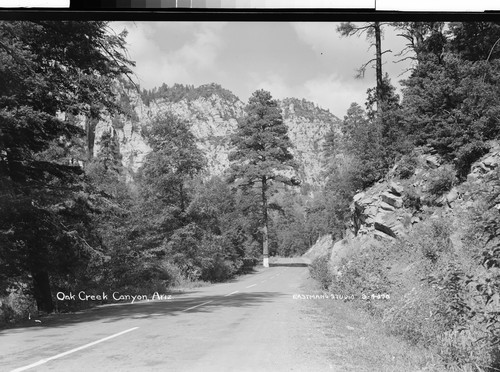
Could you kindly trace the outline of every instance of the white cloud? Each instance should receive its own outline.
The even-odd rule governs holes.
[[[293,96],[291,87],[288,85],[286,83],[282,76],[272,73],[263,73],[251,72],[250,75],[250,79],[248,83],[249,90],[253,90],[248,95],[249,97],[252,93],[257,90],[262,89],[269,91],[274,99],[281,99]]]
[[[366,99],[366,91],[369,87],[368,83],[359,80],[351,84],[342,81],[340,77],[336,74],[332,74],[328,76],[320,76],[305,82],[304,87],[303,95],[306,99],[316,103],[323,108],[329,109],[333,114],[342,119],[346,112],[352,102],[356,102],[363,106]]]
[[[336,29],[339,23],[304,23],[293,23],[292,26],[300,40],[309,46],[312,50],[318,54],[322,53],[322,58],[333,68],[340,78],[348,80],[352,78],[356,70],[363,62],[373,58],[373,51],[369,50],[370,44],[364,35],[351,37],[341,37]]]
[[[114,30],[121,31],[125,26],[129,32],[127,39],[129,53],[132,60],[136,61],[136,67],[134,71],[139,79],[141,87],[149,89],[164,83],[200,84],[204,83],[203,77],[208,75],[212,77],[217,74],[217,60],[218,52],[223,46],[220,30],[224,27],[225,23],[197,23],[172,25],[172,23],[140,23],[118,23],[113,25]],[[162,47],[161,38],[178,38],[176,47],[171,43],[166,47]]]
[[[172,58],[176,63],[189,64],[193,65],[201,69],[206,70],[214,67],[218,52],[223,44],[221,36],[221,30],[225,24],[217,23],[209,24],[202,24],[194,35],[194,42],[186,44],[173,55]]]

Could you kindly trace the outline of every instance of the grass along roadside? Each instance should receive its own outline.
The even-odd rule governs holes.
[[[385,332],[383,324],[363,311],[353,307],[348,301],[329,299],[310,299],[296,300],[302,301],[303,312],[313,319],[317,327],[316,332],[325,335],[329,352],[327,356],[334,371],[380,371],[395,372],[406,371],[410,372],[425,371],[444,371],[439,362],[438,358],[429,350],[410,345],[397,337],[389,335]],[[319,283],[309,277],[301,287],[301,293],[311,295],[328,293],[321,289]]]

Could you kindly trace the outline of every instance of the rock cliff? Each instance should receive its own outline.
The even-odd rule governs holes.
[[[96,130],[96,144],[94,150],[95,155],[99,150],[99,140],[105,131],[113,131],[119,143],[124,167],[132,174],[141,167],[146,156],[151,150],[142,134],[141,128],[149,123],[155,116],[164,112],[170,112],[188,121],[192,132],[197,138],[199,147],[206,155],[209,175],[221,174],[229,166],[228,155],[231,150],[230,135],[236,131],[238,120],[243,117],[245,104],[232,93],[215,84],[208,84],[197,88],[180,85],[170,87],[163,85],[158,89],[140,94],[133,90],[124,90],[121,101],[128,110],[129,115],[106,119],[98,123]],[[310,102],[293,98],[287,98],[279,103],[290,138],[294,146],[293,153],[300,166],[299,174],[304,182],[314,186],[323,183],[321,176],[322,146],[325,134],[332,129],[338,131],[340,121],[331,113],[318,107]]]

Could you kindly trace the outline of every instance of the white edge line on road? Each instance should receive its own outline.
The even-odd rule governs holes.
[[[235,291],[231,293],[224,295],[224,297],[226,297],[239,292],[238,290],[236,291]]]
[[[250,288],[257,285],[258,284],[253,284],[248,286],[245,288]]]
[[[202,306],[209,303],[213,302],[213,300],[212,300],[210,301],[209,301],[202,303],[198,305],[193,306],[189,308],[182,310],[183,312],[186,311]]]
[[[41,360],[35,363],[22,367],[13,370],[10,372],[19,372],[24,371],[43,364],[49,361],[63,357],[67,355],[81,350],[92,346],[97,344],[119,336],[137,329],[140,327],[135,327],[112,335],[98,340],[84,345],[67,351],[45,359],[41,359]]]

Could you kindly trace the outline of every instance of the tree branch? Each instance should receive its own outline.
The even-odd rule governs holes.
[[[111,57],[118,66],[122,67],[123,65],[123,63],[119,62],[112,53],[109,52],[98,40],[94,40],[100,47],[101,45],[102,50]],[[137,93],[140,94],[140,90],[139,88],[131,78],[128,73],[129,72],[122,72],[129,80],[132,84],[136,90]],[[131,72],[132,72],[130,69],[128,70]]]
[[[498,38],[492,47],[486,60],[486,62],[488,62],[492,54],[494,49],[499,42],[500,42],[500,37],[499,40]]]
[[[364,64],[359,68],[357,70],[358,73],[355,76],[356,79],[363,78],[365,74],[366,69],[368,65],[376,61],[376,58],[373,58]]]

